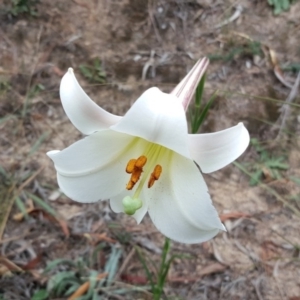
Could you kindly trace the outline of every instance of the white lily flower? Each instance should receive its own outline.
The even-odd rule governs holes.
[[[213,172],[229,164],[241,155],[249,145],[249,133],[242,123],[223,131],[207,134],[188,134],[187,122],[185,112],[199,81],[204,73],[208,63],[207,58],[198,62],[171,94],[162,93],[158,88],[150,88],[142,94],[123,117],[112,115],[98,106],[90,99],[77,82],[72,69],[68,70],[61,81],[60,94],[64,110],[75,127],[88,136],[61,151],[55,150],[47,153],[55,165],[59,185],[63,192],[73,200],[86,203],[109,199],[112,210],[117,213],[124,212],[134,217],[139,224],[147,211],[158,230],[168,237],[176,241],[186,243],[197,243],[206,241],[212,238],[221,230],[225,230],[213,205],[205,182],[195,162],[199,165],[203,173]]]

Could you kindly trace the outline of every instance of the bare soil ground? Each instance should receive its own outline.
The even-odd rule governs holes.
[[[185,245],[172,242],[172,253],[189,254],[189,259],[176,259],[172,265],[164,292],[168,299],[286,299],[293,300],[300,299],[300,250],[299,188],[295,182],[300,181],[299,122],[299,90],[295,93],[286,123],[280,127],[282,101],[286,100],[298,74],[292,71],[300,64],[300,1],[293,4],[289,10],[275,17],[267,1],[125,0],[91,0],[44,0],[37,4],[37,17],[25,13],[12,16],[7,10],[10,5],[8,1],[0,4],[0,126],[1,130],[0,175],[0,222],[5,228],[0,245],[0,299],[31,299],[34,293],[45,286],[49,277],[42,275],[47,263],[60,258],[74,260],[89,257],[98,248],[97,257],[91,268],[101,274],[113,251],[121,251],[113,284],[129,288],[147,285],[146,277],[135,249],[136,244],[155,262],[159,261],[164,238],[155,228],[147,216],[139,226],[127,216],[113,214],[106,203],[83,205],[73,202],[59,193],[53,166],[45,154],[48,150],[64,148],[83,137],[68,120],[61,106],[58,92],[60,80],[68,67],[73,67],[81,84],[89,95],[106,110],[122,116],[146,88],[156,86],[169,92],[200,57],[209,56],[212,60],[207,75],[205,94],[206,98],[219,88],[219,95],[201,132],[212,132],[243,122],[249,130],[252,138],[257,138],[271,156],[283,158],[288,167],[274,175],[260,158],[260,152],[253,146],[238,160],[242,164],[259,165],[258,170],[262,171],[261,185],[250,186],[248,176],[233,164],[205,178],[213,200],[229,232],[219,234],[214,240],[198,245]],[[102,84],[99,76],[89,80],[80,69],[81,65],[91,66],[94,73],[97,58],[101,62],[106,82]],[[151,299],[148,293],[130,291],[126,294],[105,293],[102,299]],[[22,205],[30,211],[28,218],[22,218],[20,211]],[[52,206],[59,218],[53,216],[43,204]],[[275,75],[274,70],[285,71],[281,78],[284,84]],[[235,13],[238,18],[228,23],[224,23]],[[6,211],[11,213],[6,221]]]

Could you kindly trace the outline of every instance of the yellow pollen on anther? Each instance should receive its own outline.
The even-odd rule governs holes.
[[[131,179],[130,179],[133,183],[137,183],[140,178],[142,171],[143,173],[142,169],[137,169],[135,170],[134,170],[131,176]]]
[[[135,165],[136,168],[140,168],[144,167],[147,161],[147,157],[143,155],[141,156],[136,160]]]
[[[148,188],[151,188],[154,184],[156,180],[158,180],[161,175],[162,171],[162,169],[161,165],[156,165],[153,172],[151,173],[148,183]]]
[[[132,189],[138,181],[143,171],[143,167],[144,167],[147,161],[147,157],[143,155],[139,157],[137,158],[139,159],[130,159],[128,163],[127,162],[126,171],[127,173],[131,174],[131,177],[126,187],[127,190],[132,190]]]
[[[130,159],[128,163],[127,162],[126,171],[129,175],[130,174],[134,171],[136,160],[137,159]]]

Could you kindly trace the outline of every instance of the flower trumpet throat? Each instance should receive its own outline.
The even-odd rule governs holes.
[[[130,179],[126,186],[126,190],[132,190],[136,184],[140,179],[143,172],[144,172],[143,168],[144,168],[147,162],[147,158],[144,154],[136,159],[130,159],[126,167],[126,173],[131,174]],[[141,191],[146,180],[142,180],[139,185],[133,197],[127,196],[122,201],[124,208],[124,212],[129,215],[133,215],[138,209],[142,207],[142,201],[138,198]],[[158,179],[159,179],[162,172],[162,165],[156,164],[153,171],[150,175],[148,182],[148,188],[151,188]],[[149,171],[144,175],[147,179]]]

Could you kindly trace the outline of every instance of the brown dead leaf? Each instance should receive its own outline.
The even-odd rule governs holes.
[[[51,222],[57,222],[60,226],[62,230],[66,237],[69,237],[70,235],[70,234],[67,222],[65,220],[58,218],[55,217],[51,215],[42,209],[38,208],[36,208],[29,213],[31,215],[37,216],[40,214],[42,214],[44,218],[50,221]]]
[[[224,265],[219,263],[213,263],[203,268],[200,272],[200,276],[204,276],[216,273],[224,272],[223,271],[228,267]]]
[[[107,237],[107,233],[103,232],[105,233],[98,234],[100,233],[84,233],[83,236],[87,238],[92,244],[93,245],[95,245],[102,241],[105,241],[109,243],[116,243],[116,240],[113,239],[109,237]]]
[[[213,263],[205,267],[198,273],[191,277],[172,277],[168,278],[169,281],[174,282],[184,282],[182,283],[190,282],[194,282],[199,280],[199,278],[205,276],[210,275],[216,273],[220,273],[226,270],[227,266],[224,265],[219,263]]]
[[[13,276],[12,272],[4,265],[0,263],[0,277],[4,276],[8,277]]]
[[[269,54],[271,62],[274,68],[279,66],[278,61],[276,54],[276,53],[273,49],[269,48]]]
[[[132,275],[128,274],[122,274],[120,277],[122,280],[126,282],[134,285],[138,284],[143,285],[147,284],[148,280],[145,276]]]
[[[266,183],[271,182],[273,179],[274,181],[274,178],[269,168],[265,167],[263,167],[262,170],[264,178]]]
[[[220,218],[222,222],[223,222],[230,219],[231,219],[248,218],[252,216],[246,213],[240,212],[228,212],[230,213],[220,214]]]
[[[22,266],[23,270],[30,270],[34,269],[41,263],[42,259],[42,254],[39,254],[39,255],[27,263],[26,265]]]
[[[279,251],[278,246],[271,241],[264,241],[261,245],[261,250],[260,257],[263,262],[265,262],[275,258],[278,257],[279,253]]]
[[[43,115],[39,113],[33,113],[32,112],[31,117],[34,121],[40,121],[44,120],[44,115]]]
[[[287,81],[284,77],[284,75],[279,65],[277,57],[275,51],[268,47],[269,51],[269,54],[270,58],[273,68],[274,73],[278,80],[284,85],[289,88],[292,88],[292,84]]]
[[[75,204],[61,204],[58,211],[61,216],[66,220],[69,220],[83,213],[83,207]]]
[[[65,74],[64,73],[61,69],[56,66],[53,66],[52,68],[53,74],[54,72],[57,76],[61,77]]]
[[[3,266],[8,270],[10,271],[23,272],[23,269],[18,266],[11,261],[7,258],[2,256],[0,256],[0,267],[1,265]]]
[[[90,282],[88,281],[83,284],[67,299],[70,300],[75,300],[86,293],[90,286]],[[97,280],[100,280],[105,278],[108,274],[109,273],[102,273],[97,276]]]

